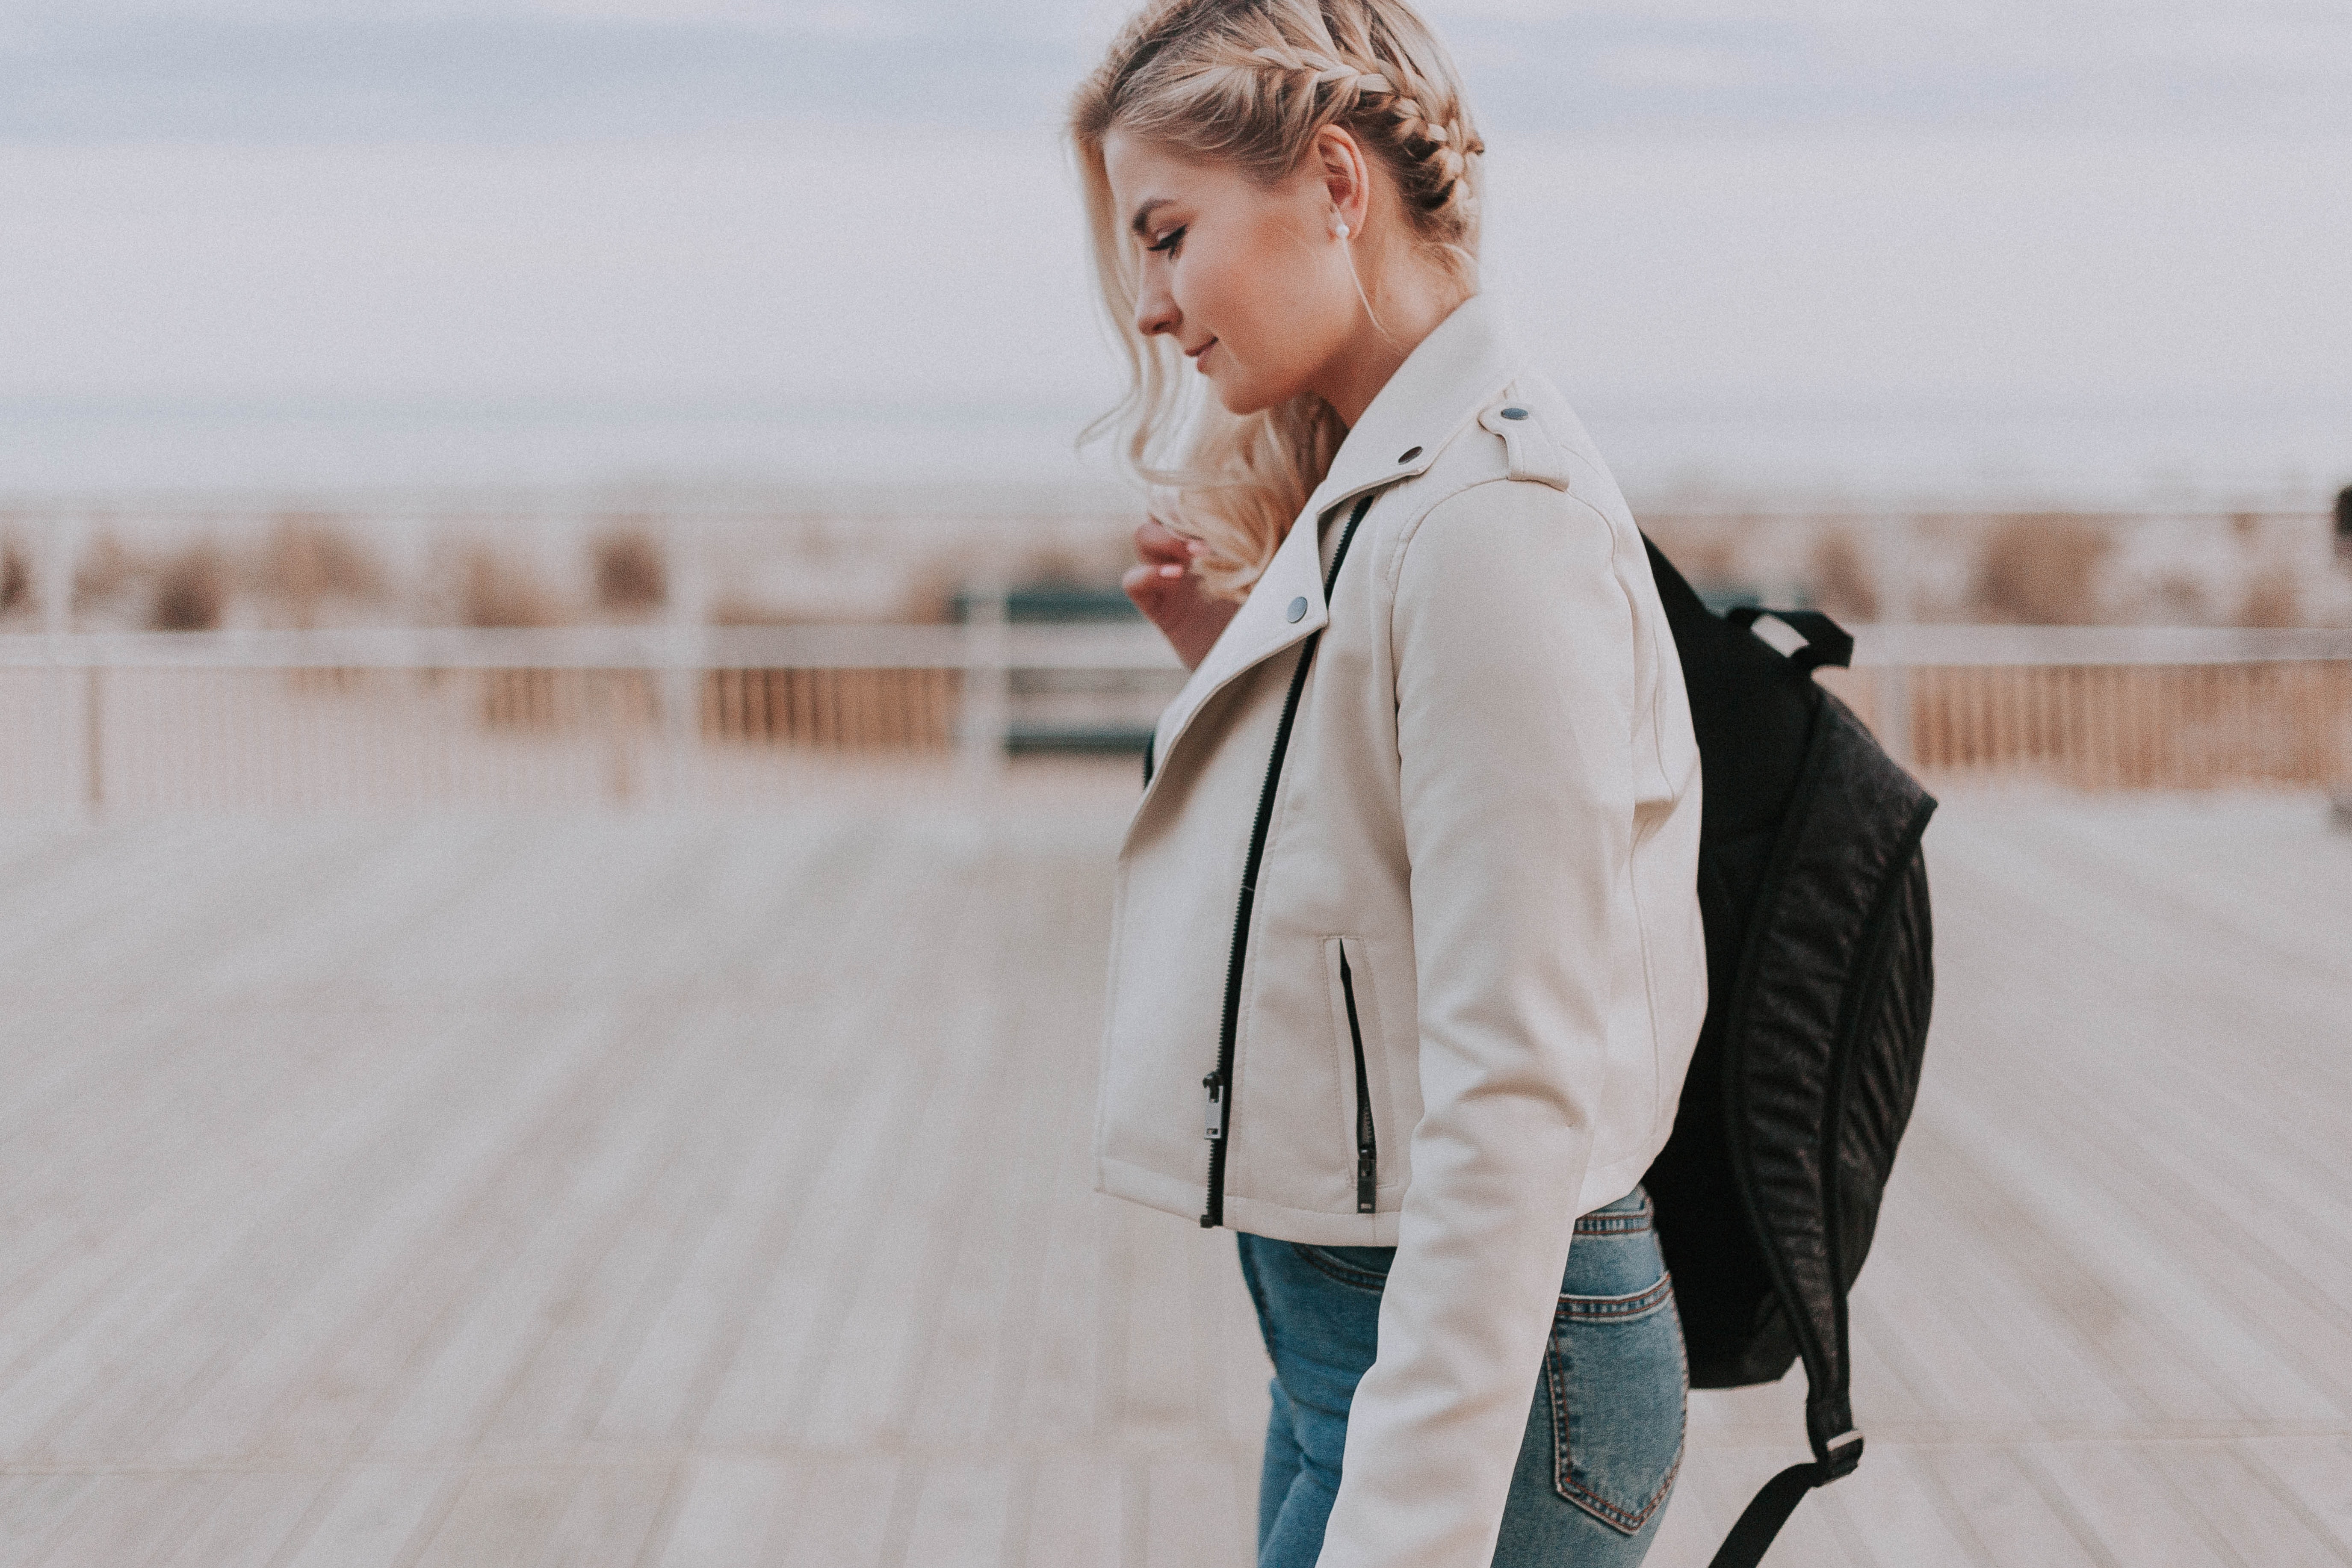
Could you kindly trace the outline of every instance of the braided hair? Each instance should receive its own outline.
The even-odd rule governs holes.
[[[1311,394],[1262,413],[1235,416],[1213,408],[1186,410],[1173,351],[1131,328],[1137,280],[1110,201],[1101,147],[1113,129],[1202,161],[1232,163],[1269,182],[1291,174],[1326,127],[1343,127],[1391,174],[1417,240],[1465,284],[1475,284],[1482,143],[1444,46],[1403,0],[1155,0],[1128,25],[1073,99],[1070,126],[1086,184],[1098,280],[1133,373],[1129,397],[1095,426],[1124,426],[1129,465],[1168,497],[1171,521],[1208,546],[1195,565],[1212,591],[1244,596],[1328,468],[1345,432],[1335,412]],[[1181,426],[1192,439],[1181,456],[1168,451]]]

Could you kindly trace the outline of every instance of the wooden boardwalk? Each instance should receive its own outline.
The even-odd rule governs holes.
[[[1120,788],[961,814],[908,805],[782,816],[220,819],[0,829],[0,1563],[14,1568],[420,1568],[587,1564],[730,1568],[1242,1568],[1266,1373],[1225,1237],[1092,1196],[1086,1154],[1108,883]],[[1951,805],[1930,836],[1943,982],[1929,1078],[1854,1310],[1864,1468],[1807,1503],[1771,1562],[1864,1568],[2340,1564],[2352,1562],[2352,841],[2305,798],[2097,805],[1985,799]],[[1697,1565],[1757,1480],[1801,1453],[1795,1385],[1694,1398],[1693,1448],[1653,1563]]]

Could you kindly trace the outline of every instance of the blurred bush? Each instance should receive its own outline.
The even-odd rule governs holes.
[[[1822,534],[1814,546],[1811,561],[1811,596],[1817,606],[1840,618],[1857,624],[1877,620],[1880,607],[1873,567],[1850,531],[1836,528]]]
[[[327,514],[293,512],[281,516],[263,544],[252,577],[256,591],[281,602],[293,626],[308,628],[319,624],[322,608],[332,600],[363,604],[382,601],[387,595],[387,577],[377,559]]]
[[[12,536],[0,542],[0,616],[13,615],[31,609],[33,597],[33,573],[28,554],[21,542]]]
[[[1984,542],[1978,563],[1974,595],[1975,618],[1986,621],[2042,625],[2091,624],[2098,620],[2096,585],[2099,567],[2112,542],[2107,531],[2087,518],[2065,513],[2036,513],[2008,518],[1994,527]]]
[[[560,624],[567,618],[556,595],[523,567],[486,545],[476,545],[464,552],[459,569],[458,619],[464,626],[486,628],[545,626]]]
[[[147,622],[151,629],[167,631],[215,630],[222,623],[230,595],[228,573],[218,548],[207,539],[197,542],[168,560],[156,575],[156,584]]]
[[[596,602],[606,612],[633,616],[652,615],[668,602],[667,563],[660,542],[641,520],[608,529],[592,542]]]

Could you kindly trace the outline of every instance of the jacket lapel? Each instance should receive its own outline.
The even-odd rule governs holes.
[[[1319,519],[1366,492],[1423,473],[1454,434],[1523,369],[1524,355],[1496,306],[1482,295],[1465,301],[1415,349],[1348,434],[1328,471],[1244,604],[1160,720],[1153,740],[1154,772],[1136,811],[1139,818],[1202,705],[1222,688],[1256,665],[1303,641],[1328,622],[1321,570]],[[1289,611],[1302,599],[1305,611],[1294,621]]]
[[[1165,763],[1202,705],[1223,686],[1260,662],[1295,646],[1328,624],[1328,613],[1321,581],[1318,527],[1311,512],[1296,521],[1256,584],[1162,716],[1155,731],[1155,782],[1165,771]],[[1289,618],[1293,605],[1303,599],[1304,611],[1296,621]]]

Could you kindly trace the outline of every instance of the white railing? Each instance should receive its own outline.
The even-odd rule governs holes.
[[[1170,670],[1178,663],[1156,631],[1146,626],[1011,626],[984,613],[963,626],[602,626],[492,629],[419,627],[0,635],[0,668],[495,669],[870,668]],[[2212,665],[2352,659],[2352,628],[2283,628],[1912,625],[1854,627],[1856,668]]]
[[[2199,666],[2352,659],[2352,628],[2287,628],[1907,625],[1865,626],[1856,629],[1856,667],[1918,668]]]
[[[0,635],[0,668],[313,669],[317,668],[647,670],[731,668],[1014,668],[1162,670],[1179,668],[1165,642],[1149,626],[1011,626],[983,614],[963,626],[836,626],[680,627],[359,628]]]
[[[584,768],[611,799],[703,798],[717,773],[753,771],[719,741],[807,739],[807,724],[723,712],[730,678],[824,678],[800,701],[837,704],[857,680],[861,712],[921,704],[925,717],[866,725],[870,749],[952,753],[967,783],[1003,768],[1016,714],[1014,678],[1026,670],[1089,673],[1172,685],[1179,666],[1148,626],[1008,626],[999,602],[982,596],[963,626],[591,626],[499,629],[402,627],[0,635],[0,683],[15,681],[0,725],[47,729],[50,769],[37,780],[0,778],[0,802],[72,800],[92,808],[191,795],[264,804],[289,796],[271,779],[304,771],[352,783],[289,790],[305,801],[373,786],[371,766],[423,769],[437,751],[476,758],[398,798],[474,797],[465,767],[504,768],[495,799],[527,804],[538,791],[573,792]],[[1899,754],[1932,773],[2040,773],[2094,788],[2257,781],[2342,784],[2347,776],[2343,734],[2352,723],[2352,629],[1911,625],[1855,627],[1855,672],[1829,677]],[[178,771],[170,759],[184,750],[213,760]],[[785,701],[761,683],[758,702]],[[1790,640],[1769,619],[1761,635]]]

